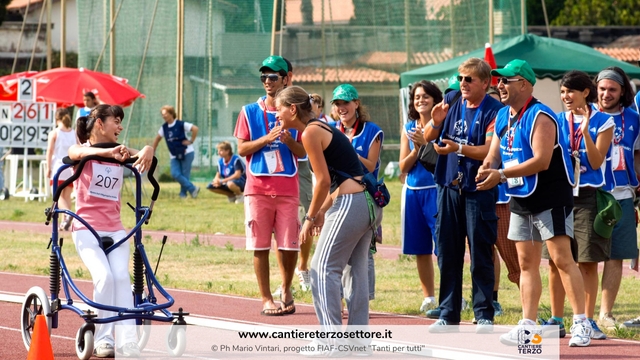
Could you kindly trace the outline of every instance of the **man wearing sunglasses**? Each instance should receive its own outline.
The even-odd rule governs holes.
[[[492,255],[497,233],[497,219],[495,208],[498,190],[477,191],[474,179],[478,168],[486,155],[492,138],[495,117],[502,104],[486,94],[491,81],[490,67],[483,59],[471,58],[461,64],[458,69],[459,91],[450,91],[445,96],[444,101],[434,106],[430,123],[425,128],[425,141],[437,140],[438,144],[434,146],[439,155],[434,175],[438,188],[438,213],[436,221],[436,237],[438,252],[438,265],[440,269],[439,320],[428,328],[430,332],[440,332],[457,331],[456,327],[447,325],[458,325],[460,321],[465,246],[467,238],[470,246],[473,307],[478,333],[489,332],[493,330],[494,310],[493,304],[494,270]]]
[[[289,67],[286,61],[280,56],[270,56],[262,62],[260,79],[267,94],[255,103],[245,105],[239,115],[234,135],[238,140],[238,154],[247,158],[247,177],[244,194],[246,234],[247,238],[246,249],[254,251],[254,267],[263,304],[261,314],[267,316],[276,316],[295,313],[295,308],[291,291],[291,285],[299,249],[298,239],[300,224],[298,217],[299,194],[298,159],[306,156],[299,134],[295,131],[283,129],[276,119],[275,97],[278,91],[287,86]],[[272,235],[275,234],[278,250],[277,256],[282,281],[281,306],[277,307],[270,291],[269,258]]]
[[[525,61],[516,59],[508,63],[503,69],[493,70],[492,75],[501,77],[498,86],[502,102],[507,106],[498,113],[491,149],[477,175],[478,190],[492,189],[499,183],[507,183],[506,193],[511,196],[510,207],[511,212],[508,239],[515,241],[521,270],[520,287],[523,315],[517,326],[500,338],[501,342],[510,345],[518,345],[519,335],[524,329],[532,330],[536,326],[537,312],[542,289],[540,266],[543,240],[545,241],[551,258],[560,271],[562,282],[574,313],[573,323],[569,345],[582,347],[590,345],[592,328],[585,315],[585,294],[582,276],[572,257],[570,239],[574,235],[573,222],[573,165],[570,158],[568,138],[560,135],[561,131],[555,112],[532,96],[536,77],[530,65]]]

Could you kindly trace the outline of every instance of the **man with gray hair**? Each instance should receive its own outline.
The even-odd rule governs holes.
[[[594,109],[612,116],[615,122],[615,126],[612,147],[606,161],[606,177],[605,189],[611,192],[621,205],[623,212],[622,217],[614,227],[611,240],[611,251],[610,260],[605,262],[602,277],[602,291],[599,322],[601,326],[610,329],[615,328],[616,322],[612,312],[622,278],[623,259],[634,259],[638,258],[635,210],[634,204],[635,190],[639,184],[637,177],[640,145],[638,139],[640,132],[640,123],[638,113],[632,109],[633,105],[633,93],[630,82],[624,71],[617,67],[608,67],[600,72],[595,80],[598,94],[598,103],[594,104]],[[625,326],[640,326],[640,317],[626,322]]]

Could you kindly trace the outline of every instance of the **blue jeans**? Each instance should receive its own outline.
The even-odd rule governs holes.
[[[494,320],[493,298],[494,272],[492,255],[497,236],[497,217],[495,209],[497,198],[497,188],[486,191],[467,192],[463,191],[460,196],[459,191],[438,185],[438,213],[436,221],[436,240],[438,252],[438,265],[440,269],[440,287],[439,298],[441,314],[439,318],[456,323],[460,321],[464,261],[465,249],[465,238],[468,238],[471,261],[472,296],[474,312],[476,319]]]
[[[180,197],[186,197],[188,193],[192,193],[196,188],[194,184],[190,180],[190,176],[192,164],[195,156],[194,151],[189,153],[185,154],[183,159],[181,161],[173,157],[170,161],[170,167],[171,175],[180,185]]]

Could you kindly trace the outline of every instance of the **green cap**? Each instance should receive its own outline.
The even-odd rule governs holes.
[[[598,212],[595,218],[593,225],[595,233],[607,239],[611,238],[612,232],[614,227],[621,218],[622,216],[622,209],[619,203],[612,194],[599,188],[596,192],[597,210]]]
[[[507,77],[520,76],[527,80],[533,85],[535,85],[536,81],[535,73],[527,62],[523,60],[518,59],[514,59],[507,64],[504,68],[500,69],[496,69],[491,71],[491,75],[496,76],[503,76]]]
[[[288,66],[285,60],[280,56],[269,56],[269,57],[265,59],[262,63],[262,65],[259,70],[260,71],[262,72],[265,68],[273,71],[278,72],[282,70],[286,72],[288,72]]]
[[[458,72],[450,77],[448,81],[448,85],[446,89],[445,90],[445,94],[451,91],[456,90],[460,90],[460,83],[457,78],[459,74]]]
[[[333,92],[333,96],[331,102],[332,103],[338,100],[349,102],[358,99],[358,93],[356,89],[352,85],[348,84],[341,84],[335,88]]]

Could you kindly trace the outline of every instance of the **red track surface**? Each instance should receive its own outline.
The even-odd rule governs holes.
[[[266,317],[258,315],[261,307],[259,299],[254,299],[185,291],[170,290],[171,294],[176,300],[173,312],[180,306],[193,315],[207,318],[253,324],[259,323],[280,325],[293,324],[318,324],[312,305],[296,304],[297,311],[294,315],[279,317]],[[568,348],[568,337],[560,341],[561,359],[640,359],[640,343],[620,340],[593,341],[589,348]],[[19,317],[21,304],[0,302],[0,338],[3,346],[0,346],[0,359],[26,359],[27,353],[22,342]],[[73,346],[76,332],[82,323],[81,319],[69,311],[61,311],[59,321],[59,328],[52,330],[52,343],[56,359],[77,359]],[[18,295],[24,295],[31,286],[40,286],[48,292],[48,277],[0,273],[0,292]],[[425,325],[424,330],[425,336],[429,336],[426,327],[434,321],[421,317],[376,313],[371,313],[371,324],[384,325]],[[27,231],[38,233],[49,233],[49,228],[41,225],[0,221],[0,229],[6,230]],[[200,234],[200,239],[212,245],[223,245],[228,241],[244,245],[243,237],[217,236]],[[386,258],[397,258],[398,248],[384,247],[380,255]],[[88,282],[79,282],[78,285],[85,294],[91,294],[92,285]],[[191,238],[191,234],[174,233],[169,236],[174,239]],[[157,239],[163,235],[158,232],[144,231]]]

